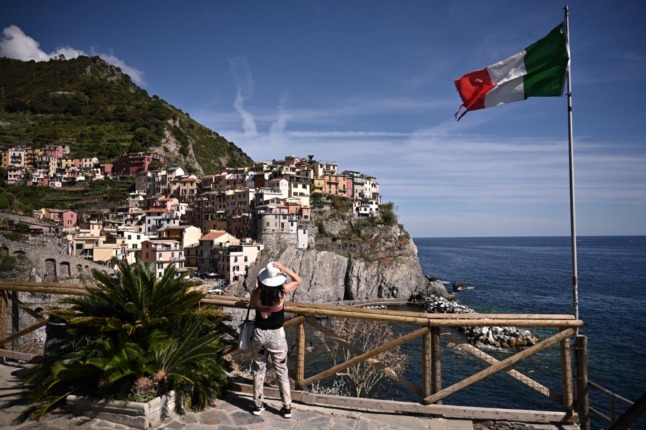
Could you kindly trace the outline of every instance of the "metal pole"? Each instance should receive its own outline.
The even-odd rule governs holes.
[[[570,218],[571,240],[572,271],[573,293],[573,312],[576,319],[579,319],[578,279],[577,256],[575,209],[574,163],[573,138],[573,132],[572,119],[573,117],[572,110],[571,59],[569,36],[569,12],[567,4],[564,8],[565,14],[565,35],[569,59],[567,70],[567,98],[568,120],[569,154],[569,182],[570,204]]]

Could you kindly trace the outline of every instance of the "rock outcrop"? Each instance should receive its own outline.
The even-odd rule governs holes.
[[[370,225],[366,222],[348,217],[337,216],[322,221],[320,214],[312,223],[301,226],[307,229],[309,237],[308,249],[300,249],[292,236],[284,235],[263,238],[265,249],[256,261],[248,270],[247,278],[237,286],[233,285],[229,291],[235,294],[244,294],[254,288],[258,271],[271,261],[277,260],[296,271],[304,279],[301,285],[288,300],[303,302],[326,303],[344,300],[356,300],[382,298],[406,300],[415,292],[426,291],[429,282],[423,273],[418,259],[417,248],[409,234],[399,225]]]
[[[486,346],[500,348],[517,348],[529,346],[536,344],[538,340],[529,330],[525,330],[514,327],[459,327],[458,330],[465,335],[469,343],[479,347]],[[455,301],[434,295],[425,296],[420,294],[413,297],[410,301],[424,307],[426,312],[435,313],[476,313],[473,309],[460,304]]]

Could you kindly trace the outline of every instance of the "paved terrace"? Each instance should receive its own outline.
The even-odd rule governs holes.
[[[475,424],[470,420],[374,413],[326,407],[319,407],[295,403],[292,407],[292,419],[283,419],[278,412],[281,406],[280,401],[275,398],[267,399],[267,408],[260,417],[251,414],[251,398],[248,394],[231,392],[223,399],[219,400],[217,405],[200,412],[191,412],[179,417],[169,418],[160,425],[158,429],[185,430],[276,429],[287,429],[382,430],[412,429],[445,430],[474,430],[492,428],[509,430],[513,429],[568,430],[579,429],[576,425],[557,426],[544,424],[503,423],[499,426],[492,422]],[[20,397],[21,388],[16,374],[23,369],[19,367],[0,364],[0,429],[27,430],[76,430],[103,429],[130,430],[130,427],[98,419],[72,415],[63,410],[56,410],[45,416],[40,422],[32,418],[21,420],[21,414],[27,409],[27,405]]]

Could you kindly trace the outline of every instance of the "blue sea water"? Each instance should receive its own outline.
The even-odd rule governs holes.
[[[506,237],[502,238],[414,238],[423,272],[446,282],[457,281],[474,288],[457,293],[457,300],[479,312],[558,314],[573,314],[572,261],[570,237]],[[646,236],[630,236],[610,237],[577,237],[579,315],[586,325],[579,331],[588,338],[589,379],[633,402],[646,391],[646,344],[643,337],[646,330]],[[448,398],[445,403],[478,406],[558,410],[553,401],[539,395],[527,394],[527,389],[506,375],[496,375]],[[559,354],[558,348],[516,367],[556,391],[561,392]],[[486,367],[475,359],[457,354],[448,354],[443,351],[442,361],[443,387]],[[605,411],[608,405],[596,404],[600,398],[592,396],[591,407]],[[643,416],[633,428],[645,428]],[[413,362],[410,377],[418,370]],[[552,334],[538,331],[539,338]]]

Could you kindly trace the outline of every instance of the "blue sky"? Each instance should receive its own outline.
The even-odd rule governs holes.
[[[379,178],[384,202],[394,202],[401,223],[415,237],[570,235],[566,97],[537,98],[469,113],[458,123],[453,116],[461,102],[452,81],[466,73],[493,64],[542,38],[563,19],[564,2],[497,0],[483,2],[412,0],[402,2],[375,0],[345,1],[302,0],[294,1],[131,1],[93,2],[81,1],[49,2],[25,0],[4,8],[0,18],[0,56],[43,61],[55,55],[99,55],[120,67],[151,95],[157,95],[239,146],[256,161],[313,154],[315,159],[337,162],[341,169],[357,170]],[[577,235],[646,235],[646,121],[642,116],[646,89],[646,3],[638,0],[616,2],[595,0],[570,2],[576,213]]]

